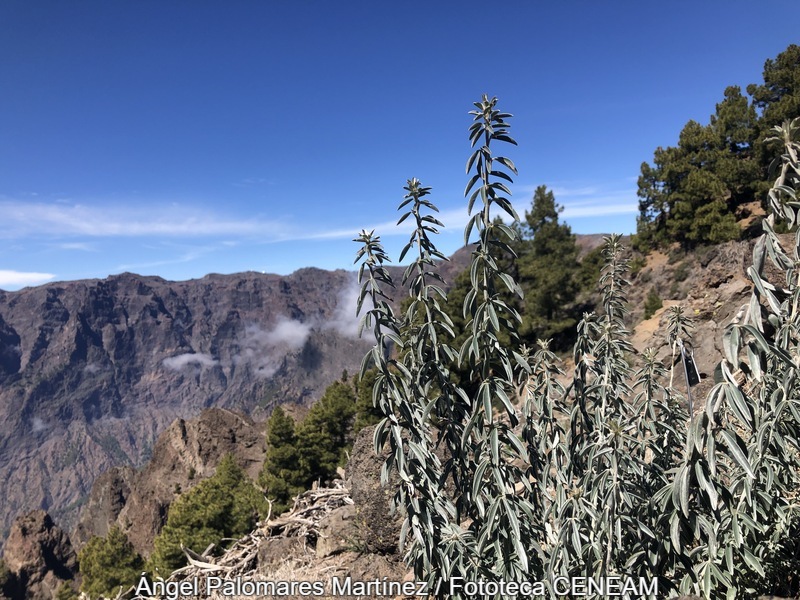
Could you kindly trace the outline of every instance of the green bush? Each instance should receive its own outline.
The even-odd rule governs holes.
[[[632,277],[636,277],[646,265],[646,259],[643,255],[638,255],[630,261],[630,274]]]
[[[663,307],[663,303],[655,288],[652,287],[645,301],[644,308],[644,319],[649,319],[654,315],[656,311]]]
[[[124,533],[117,527],[113,527],[105,537],[93,536],[79,553],[79,565],[82,582],[80,590],[92,598],[114,598],[120,590],[126,590],[135,584],[143,569],[144,561],[135,551]],[[70,598],[76,595],[70,585],[65,582],[59,589],[58,598]]]
[[[690,266],[686,260],[684,260],[676,265],[672,277],[674,282],[681,282],[685,281],[688,277],[690,273]]]
[[[69,581],[65,581],[59,586],[55,595],[55,600],[80,600],[80,595],[73,585],[73,583]]]

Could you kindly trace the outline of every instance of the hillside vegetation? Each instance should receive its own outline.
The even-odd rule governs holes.
[[[689,120],[680,133],[677,146],[655,149],[652,164],[643,162],[638,182],[639,212],[636,242],[641,249],[677,242],[686,247],[738,239],[743,232],[737,221],[749,214],[754,203],[766,207],[766,198],[770,183],[770,167],[774,167],[782,151],[780,143],[767,143],[773,135],[773,128],[800,115],[800,46],[790,45],[785,51],[765,63],[762,83],[747,85],[746,96],[738,86],[727,87],[707,125]],[[751,229],[748,233],[759,233]]]
[[[375,432],[376,451],[388,446],[387,472],[396,469],[399,479],[394,502],[406,511],[402,539],[407,542],[407,559],[417,578],[428,581],[432,590],[442,579],[489,582],[490,596],[503,595],[502,582],[542,581],[551,597],[563,595],[552,586],[557,577],[620,578],[657,582],[657,589],[629,589],[631,598],[693,592],[708,598],[742,598],[764,593],[798,594],[798,511],[794,499],[800,480],[800,415],[797,363],[800,319],[800,239],[787,248],[774,229],[779,221],[792,229],[798,220],[797,190],[800,185],[800,118],[773,128],[767,141],[781,145],[779,176],[769,193],[769,210],[748,271],[754,287],[749,304],[726,330],[719,382],[709,391],[703,410],[692,413],[653,350],[645,350],[634,365],[626,317],[629,267],[618,235],[606,239],[599,311],[585,313],[577,324],[573,372],[568,384],[545,340],[535,350],[520,344],[522,290],[506,258],[514,255],[515,230],[496,218],[498,213],[517,220],[506,185],[517,171],[512,160],[495,152],[497,144],[512,143],[507,114],[496,109],[497,100],[485,97],[476,103],[469,135],[474,151],[466,165],[471,174],[467,189],[469,219],[464,236],[478,235],[463,302],[463,341],[458,344],[439,279],[431,268],[439,254],[432,239],[439,226],[429,189],[414,179],[408,181],[401,220],[412,218],[417,227],[403,253],[413,248],[417,258],[401,278],[411,297],[399,315],[385,299],[395,283],[384,266],[389,260],[374,232],[361,232],[360,301],[371,305],[364,324],[372,328],[378,342],[364,363],[377,365],[376,400],[385,417]],[[674,349],[691,339],[692,321],[679,306],[670,310],[667,336]],[[708,232],[725,231],[726,214],[706,189],[692,219],[702,224],[704,215],[718,215],[722,226],[709,226]],[[679,217],[683,200],[662,206],[664,221]],[[441,597],[468,597],[464,588],[436,593]],[[444,444],[450,458],[442,461],[435,449]],[[465,376],[453,377],[453,363]],[[521,410],[514,405],[518,392],[522,397]],[[687,242],[711,241],[689,236]]]

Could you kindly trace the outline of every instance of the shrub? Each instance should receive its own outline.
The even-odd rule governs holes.
[[[626,576],[659,582],[647,597],[694,593],[710,598],[749,598],[761,593],[796,593],[797,582],[787,576],[798,571],[798,509],[792,500],[800,482],[800,379],[795,358],[800,352],[800,296],[798,247],[788,256],[773,230],[774,216],[765,219],[765,235],[756,246],[750,275],[756,285],[746,320],[726,329],[722,381],[713,388],[702,411],[691,417],[653,349],[644,350],[638,370],[628,362],[633,353],[625,326],[627,267],[618,235],[608,238],[604,244],[600,312],[583,315],[573,353],[575,369],[567,390],[558,382],[562,374],[545,340],[535,352],[516,345],[519,317],[501,294],[520,290],[500,261],[516,231],[493,218],[495,208],[516,219],[505,184],[517,170],[509,158],[494,155],[491,145],[510,141],[506,114],[496,110],[496,100],[483,97],[471,114],[470,141],[475,149],[468,161],[468,221],[464,241],[477,234],[463,310],[468,338],[455,350],[451,320],[439,305],[446,297],[431,266],[441,256],[430,238],[442,224],[427,212],[436,210],[418,179],[408,180],[400,222],[412,217],[416,228],[402,255],[414,247],[416,258],[402,276],[411,298],[405,313],[396,316],[387,299],[394,282],[385,266],[389,259],[373,231],[359,235],[359,307],[370,301],[362,326],[372,328],[378,342],[363,363],[377,366],[374,399],[384,417],[375,430],[376,449],[390,449],[381,477],[396,468],[400,483],[393,500],[406,510],[401,539],[417,578],[429,581],[438,597],[465,597],[435,583],[460,577],[467,581],[547,581],[545,595],[555,596],[554,577]],[[800,181],[800,119],[779,131],[787,150],[779,179],[771,194],[772,209],[794,225],[798,218],[795,200]],[[678,307],[669,312],[668,337],[673,348],[689,337],[690,325]],[[787,287],[781,290],[761,279],[767,257],[786,274]],[[470,374],[470,388],[454,384],[448,366],[456,358]],[[446,445],[450,457],[443,463],[434,449]],[[513,405],[516,395],[522,396],[521,411]]]
[[[663,303],[655,288],[651,288],[645,301],[644,308],[644,319],[650,319],[663,305]]]
[[[636,277],[646,265],[647,262],[645,257],[641,255],[636,255],[635,258],[630,261],[630,273],[631,277]]]
[[[55,600],[80,600],[80,595],[73,586],[72,582],[68,581],[64,581],[58,588],[55,595]]]
[[[676,282],[681,282],[685,281],[688,277],[690,273],[690,267],[687,261],[684,260],[678,264],[675,268],[673,272],[673,280]]]

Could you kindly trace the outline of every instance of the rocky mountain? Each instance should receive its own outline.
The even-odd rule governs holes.
[[[157,436],[175,420],[193,417],[209,406],[235,409],[263,420],[273,403],[310,404],[345,369],[355,373],[369,344],[356,336],[355,298],[357,292],[353,273],[304,269],[286,277],[260,274],[212,275],[196,280],[172,283],[159,278],[124,274],[101,280],[55,283],[14,292],[0,292],[0,499],[0,541],[7,536],[14,516],[38,508],[46,509],[63,528],[73,527],[79,506],[100,474],[116,466],[140,467],[150,455]]]
[[[153,540],[165,523],[170,504],[180,494],[187,491],[199,482],[212,476],[224,456],[230,453],[252,479],[256,479],[263,463],[265,452],[265,422],[254,422],[244,414],[226,409],[209,408],[193,419],[177,419],[157,438],[151,458],[141,470],[126,466],[115,467],[104,473],[96,480],[86,503],[81,509],[78,524],[71,538],[79,549],[94,535],[105,536],[111,527],[117,526],[125,533],[137,552],[148,556],[152,550]]]

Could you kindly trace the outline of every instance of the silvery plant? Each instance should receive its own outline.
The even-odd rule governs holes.
[[[744,598],[784,588],[800,570],[797,503],[800,406],[798,375],[800,232],[789,252],[775,229],[776,219],[784,219],[792,229],[799,219],[797,194],[800,172],[797,120],[775,132],[786,148],[770,198],[772,214],[766,219],[748,273],[755,287],[745,315],[725,330],[722,380],[709,393],[703,409],[690,416],[685,396],[672,386],[673,378],[651,348],[635,357],[625,323],[627,263],[619,235],[605,239],[600,309],[582,318],[574,351],[574,372],[567,386],[557,358],[542,340],[534,350],[520,345],[517,333],[520,317],[509,299],[522,294],[512,275],[504,270],[518,231],[498,218],[517,222],[508,187],[517,171],[513,161],[494,152],[499,145],[511,144],[509,114],[497,110],[497,99],[484,96],[470,114],[467,198],[469,216],[463,240],[475,243],[469,270],[471,287],[462,306],[469,333],[460,348],[453,347],[455,331],[444,309],[446,286],[435,270],[435,261],[445,259],[431,240],[441,226],[429,190],[414,178],[407,182],[400,221],[412,220],[415,228],[399,259],[413,258],[397,286],[386,267],[390,261],[374,231],[358,236],[361,326],[372,330],[377,341],[361,369],[377,368],[373,399],[385,417],[375,429],[375,449],[388,454],[381,474],[384,484],[396,472],[395,504],[405,515],[400,539],[417,579],[427,581],[432,597],[462,598],[471,594],[460,582],[483,583],[483,597],[509,596],[508,582],[535,582],[537,592],[550,597],[599,596],[613,588],[624,598],[665,597],[690,593],[709,598]],[[668,340],[673,347],[691,337],[692,323],[678,306],[668,313]],[[765,277],[767,260],[786,277],[779,282]],[[409,293],[402,312],[393,310],[392,294]],[[450,370],[456,364],[470,376],[459,385]],[[581,590],[563,583],[581,581]]]

